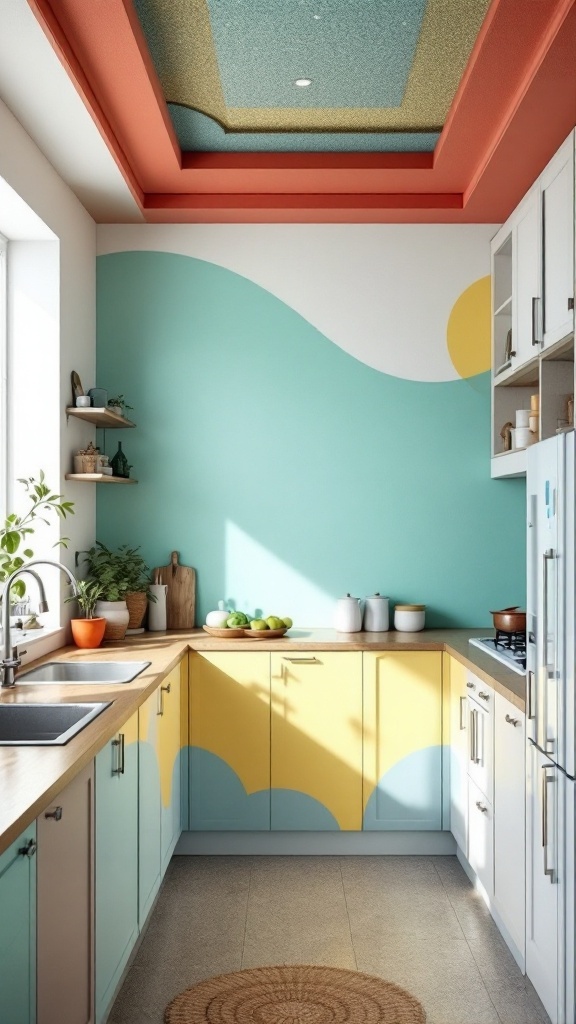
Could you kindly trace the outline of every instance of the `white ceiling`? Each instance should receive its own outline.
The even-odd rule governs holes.
[[[0,0],[0,97],[29,134],[64,181],[68,184],[91,215],[99,222],[143,222],[142,215],[98,129],[25,0]]]

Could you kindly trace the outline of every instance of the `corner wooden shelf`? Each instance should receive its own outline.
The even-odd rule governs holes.
[[[80,419],[86,422],[105,429],[132,428],[136,426],[136,424],[120,415],[112,412],[107,408],[93,407],[83,408],[71,407],[67,407],[66,412],[67,416],[72,416]]]
[[[139,483],[135,478],[124,478],[98,473],[79,474],[73,473],[65,474],[65,479],[80,482],[114,484],[134,484]]]

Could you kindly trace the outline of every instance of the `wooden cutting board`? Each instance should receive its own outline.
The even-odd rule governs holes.
[[[178,564],[178,551],[172,551],[171,562],[166,566],[154,568],[152,576],[153,582],[167,585],[167,629],[189,629],[194,627],[195,621],[196,576],[195,569]]]

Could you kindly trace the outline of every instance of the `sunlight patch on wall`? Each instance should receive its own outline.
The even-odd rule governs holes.
[[[233,602],[237,609],[252,614],[258,609],[266,615],[290,616],[297,628],[301,623],[309,627],[332,622],[335,602],[335,598],[322,590],[247,534],[234,523],[227,520],[225,531],[225,570],[226,592],[222,597]]]

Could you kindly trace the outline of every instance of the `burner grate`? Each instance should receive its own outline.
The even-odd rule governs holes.
[[[496,647],[501,647],[515,652],[521,655],[526,653],[526,631],[520,631],[508,632],[497,629],[494,642]]]

